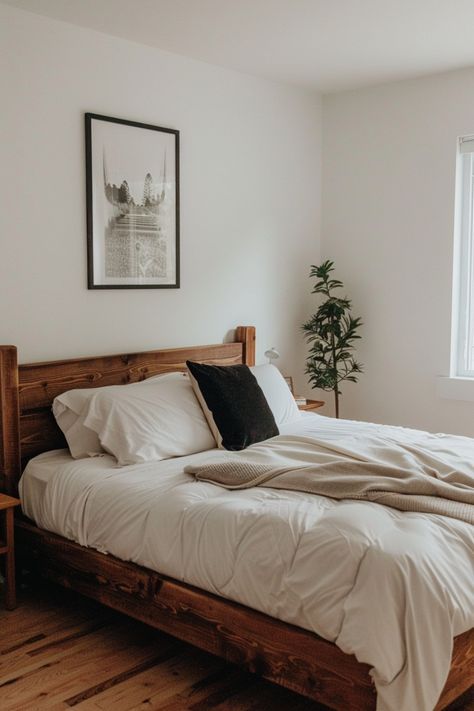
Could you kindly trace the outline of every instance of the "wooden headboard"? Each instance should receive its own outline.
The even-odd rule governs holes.
[[[234,342],[205,346],[195,346],[107,356],[91,357],[18,365],[16,346],[0,346],[0,490],[15,495],[18,489],[18,482],[24,467],[30,458],[45,451],[66,446],[65,440],[55,421],[51,411],[52,402],[56,396],[68,390],[79,388],[90,388],[136,382],[156,374],[185,369],[186,359],[223,365],[243,363],[254,366],[255,360],[255,327],[240,326],[236,329]]]

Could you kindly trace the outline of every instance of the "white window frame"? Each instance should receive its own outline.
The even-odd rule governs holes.
[[[474,218],[474,136],[466,136],[459,139],[458,146],[456,178],[455,227],[455,240],[453,286],[453,305],[451,357],[451,377],[474,379]]]

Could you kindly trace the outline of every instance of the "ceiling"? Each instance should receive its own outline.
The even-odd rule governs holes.
[[[470,0],[3,0],[5,4],[214,64],[270,79],[330,92],[474,65],[474,2]]]

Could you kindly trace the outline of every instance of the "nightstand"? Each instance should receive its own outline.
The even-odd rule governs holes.
[[[299,404],[298,407],[301,410],[306,411],[310,411],[315,410],[325,405],[325,401],[321,401],[317,400],[307,399],[305,404]]]
[[[14,508],[20,504],[20,500],[0,493],[0,517],[3,518],[2,525],[0,532],[0,556],[5,556],[5,605],[6,609],[11,610],[16,607],[15,564],[14,539]]]

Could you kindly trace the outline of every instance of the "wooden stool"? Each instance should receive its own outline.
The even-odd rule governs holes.
[[[20,504],[20,500],[0,493],[0,513],[3,513],[4,524],[3,527],[3,534],[0,540],[0,556],[4,555],[6,559],[5,568],[5,605],[6,609],[11,610],[16,607],[15,565],[14,536],[14,508]]]

